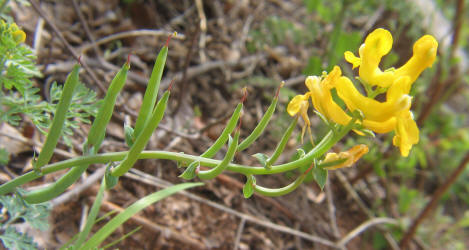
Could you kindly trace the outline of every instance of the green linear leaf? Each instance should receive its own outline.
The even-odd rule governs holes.
[[[203,185],[203,183],[184,183],[175,185],[164,189],[146,196],[134,203],[126,209],[121,213],[115,217],[105,225],[84,244],[80,249],[94,249],[98,247],[105,239],[121,225],[134,215],[150,205],[179,191],[189,188]]]

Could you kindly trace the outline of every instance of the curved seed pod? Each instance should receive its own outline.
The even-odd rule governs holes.
[[[261,120],[249,136],[240,143],[237,150],[238,152],[243,150],[249,147],[262,133],[269,122],[272,116],[275,111],[278,100],[278,96],[274,98]]]
[[[290,125],[285,132],[277,146],[274,152],[270,158],[266,160],[266,165],[265,167],[269,169],[275,162],[281,154],[283,151],[291,135],[291,134],[295,127],[297,122],[297,119],[293,119]]]
[[[166,91],[158,102],[152,115],[149,119],[147,124],[142,131],[130,149],[124,160],[120,164],[120,165],[113,170],[111,174],[114,176],[121,176],[124,174],[132,167],[147,144],[152,134],[158,125],[162,118],[164,114],[170,94],[170,91]]]
[[[52,156],[62,132],[68,110],[70,106],[75,88],[79,82],[79,73],[80,65],[76,64],[67,78],[64,85],[62,95],[57,106],[55,114],[45,142],[36,162],[34,164],[34,170],[40,170],[40,168],[48,163]]]
[[[237,106],[230,119],[224,130],[223,130],[221,134],[211,147],[206,150],[201,156],[202,157],[208,158],[212,158],[219,150],[225,143],[228,139],[229,135],[235,128],[238,121],[240,117],[240,115],[243,105],[244,104],[240,103]]]
[[[233,139],[229,136],[228,148],[227,152],[223,160],[215,167],[209,170],[205,171],[198,171],[197,176],[201,179],[205,180],[214,178],[225,170],[228,165],[233,159],[237,149],[240,132],[239,133],[239,129],[235,134]]]

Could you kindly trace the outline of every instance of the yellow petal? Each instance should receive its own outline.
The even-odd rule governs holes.
[[[373,99],[365,96],[360,93],[355,87],[351,81],[346,77],[341,77],[336,83],[336,87],[338,95],[345,103],[348,108],[352,111],[359,109],[363,114],[365,118],[364,119],[370,120],[378,122],[382,122],[387,120],[394,116],[399,112],[410,107],[411,101],[410,96],[406,95],[402,95],[394,100],[392,99],[388,101],[384,102],[380,102]]]
[[[308,76],[305,81],[305,85],[306,85],[310,92],[312,91],[314,83],[315,84],[319,84],[321,80],[320,77],[316,76]]]
[[[332,170],[345,167],[350,167],[361,158],[364,154],[368,153],[369,150],[367,146],[363,144],[359,144],[344,152],[340,152],[339,154],[333,153],[328,153],[325,158],[323,162],[324,163],[345,159],[345,161],[344,162],[334,166],[329,167],[325,167],[325,169]]]
[[[362,125],[366,128],[371,130],[377,133],[386,133],[390,132],[394,130],[396,126],[396,119],[395,117],[391,117],[391,118],[383,122],[379,122],[368,120],[363,120]]]
[[[312,80],[307,83],[308,87],[310,90],[310,95],[314,106],[316,110],[322,114],[328,119],[333,121],[338,124],[345,125],[351,120],[351,117],[347,115],[343,109],[333,101],[332,96],[330,91],[334,86],[338,78],[340,78],[341,72],[339,67],[335,66],[333,70],[321,81],[316,81]]]
[[[360,58],[355,56],[352,52],[348,51],[347,50],[344,54],[345,60],[353,65],[353,68],[359,67],[361,63],[361,59]]]
[[[373,86],[376,85],[382,87],[388,87],[392,84],[393,80],[393,72],[389,71],[384,72],[379,68],[379,64],[381,59],[384,55],[388,54],[392,46],[393,41],[392,36],[389,31],[379,28],[370,33],[365,40],[364,47],[360,49],[361,63],[359,71],[360,78],[365,82]]]
[[[13,37],[17,44],[22,43],[25,41],[26,37],[26,35],[24,31],[19,29],[15,31],[12,34]]]
[[[365,40],[365,46],[366,50],[372,52],[376,53],[376,57],[381,57],[387,54],[388,54],[392,47],[393,41],[393,40],[392,36],[390,32],[384,29],[380,28],[378,28],[369,34]]]
[[[293,98],[290,102],[287,107],[287,111],[289,115],[294,116],[298,114],[303,118],[305,124],[302,126],[301,141],[302,142],[303,142],[303,138],[305,131],[305,129],[307,126],[310,132],[309,126],[310,128],[311,124],[307,113],[309,105],[308,99],[310,94],[308,93],[304,95],[298,95]],[[310,134],[311,136],[311,131]]]
[[[305,101],[304,95],[297,95],[290,101],[287,107],[287,111],[290,116],[294,116],[300,111],[302,103],[303,102]]]
[[[412,84],[418,77],[426,68],[431,67],[434,62],[436,58],[438,43],[434,37],[430,35],[425,35],[415,42],[413,49],[413,56],[409,59],[407,63],[395,71],[395,77],[405,76],[409,76]]]
[[[389,101],[394,101],[394,102],[399,99],[402,95],[408,95],[410,91],[412,83],[411,84],[410,77],[408,76],[402,76],[397,78],[389,88],[386,93],[386,100]]]
[[[401,113],[397,118],[396,134],[393,138],[393,145],[399,147],[402,156],[407,157],[413,145],[418,143],[419,139],[419,130],[416,124],[410,111],[406,111]]]

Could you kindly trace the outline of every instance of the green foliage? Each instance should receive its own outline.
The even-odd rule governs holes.
[[[258,29],[251,30],[249,34],[250,38],[246,46],[249,52],[253,52],[258,50],[262,50],[264,45],[268,45],[274,47],[285,43],[287,40],[292,42],[295,44],[309,44],[313,42],[315,36],[313,36],[315,28],[309,25],[308,26],[312,29],[308,32],[304,32],[305,27],[300,27],[292,22],[283,18],[275,16],[270,16],[265,19],[262,23]]]
[[[39,130],[45,134],[50,125],[56,109],[56,105],[62,94],[62,87],[53,82],[50,91],[50,102],[43,101],[39,94],[39,89],[33,86],[31,78],[37,76],[41,76],[35,64],[35,57],[31,49],[26,45],[15,40],[15,32],[20,32],[15,24],[1,23],[0,28],[0,89],[0,122],[6,122],[16,127],[25,115]],[[79,84],[74,93],[71,106],[67,113],[67,118],[64,127],[64,140],[66,144],[71,145],[71,141],[69,136],[73,135],[72,128],[77,128],[80,123],[90,123],[89,117],[94,116],[99,104],[96,100],[96,94],[87,88],[83,84]]]
[[[25,234],[19,232],[14,228],[14,224],[23,222],[27,223],[32,227],[41,230],[46,230],[48,226],[47,218],[49,215],[50,209],[48,204],[40,204],[30,205],[26,203],[17,195],[13,196],[0,196],[0,203],[2,206],[2,213],[0,217],[1,222],[0,226],[2,233],[0,237],[5,247],[12,249],[37,249],[36,245],[31,237]]]
[[[0,148],[0,165],[4,165],[8,163],[9,161],[9,155],[8,151],[4,148]]]

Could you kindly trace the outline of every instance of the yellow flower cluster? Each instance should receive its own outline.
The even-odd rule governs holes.
[[[305,83],[309,91],[303,95],[299,95],[292,99],[287,108],[288,113],[292,116],[299,114],[303,117],[306,126],[310,126],[307,111],[309,104],[308,99],[311,98],[314,108],[330,121],[343,125],[349,124],[352,117],[333,100],[331,90],[335,89],[338,95],[343,101],[349,111],[359,110],[363,118],[358,122],[365,128],[378,133],[386,133],[394,131],[393,145],[399,147],[402,156],[408,156],[410,150],[419,140],[419,131],[410,110],[412,98],[409,94],[412,83],[416,80],[423,70],[431,66],[435,60],[438,44],[434,37],[427,35],[420,38],[413,46],[413,56],[401,67],[397,69],[391,68],[383,71],[378,67],[382,57],[391,51],[393,39],[389,31],[379,28],[369,34],[359,49],[359,58],[349,51],[345,52],[345,59],[355,67],[359,67],[359,81],[369,89],[375,88],[386,92],[386,101],[381,102],[369,96],[365,96],[358,90],[350,79],[342,75],[340,68],[336,65],[331,72],[320,77],[316,76],[308,76]]]
[[[13,39],[17,44],[22,43],[25,41],[26,37],[26,33],[22,30],[14,23],[9,24],[2,20],[0,20],[0,32],[2,35],[9,34],[13,37]]]

